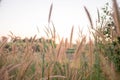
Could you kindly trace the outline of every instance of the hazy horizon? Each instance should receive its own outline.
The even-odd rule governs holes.
[[[86,14],[84,10],[84,6],[86,6],[90,13],[94,23],[96,18],[97,20],[96,14],[97,16],[97,8],[99,9],[103,7],[104,6],[106,2],[110,2],[110,0],[2,0],[0,4],[0,36],[2,36],[10,34],[9,31],[13,32],[16,36],[25,37],[33,36],[36,34],[39,36],[45,36],[44,27],[48,25],[48,19],[49,9],[52,2],[53,4],[53,9],[51,19],[55,25],[56,30],[59,35],[64,38],[69,37],[71,29],[73,25],[74,25],[75,30],[74,33],[76,36],[78,31],[78,26],[82,29],[83,27],[85,32],[87,30],[85,29],[89,26],[89,22],[87,18]],[[38,33],[37,28],[38,27],[40,31],[40,33]],[[73,37],[76,38],[76,37],[77,36]]]

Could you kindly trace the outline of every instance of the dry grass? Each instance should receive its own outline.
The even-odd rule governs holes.
[[[72,41],[73,37],[74,25],[71,30],[70,42],[70,48],[72,48]]]
[[[84,8],[85,10],[90,23],[91,27],[92,30],[93,28],[93,23],[89,12],[85,6]]]
[[[51,4],[49,14],[48,19],[48,23],[50,23],[51,17],[52,12],[53,4]]]
[[[120,36],[120,16],[118,7],[117,2],[116,0],[113,0],[113,8],[114,14],[113,12],[114,15],[113,16],[115,23],[116,27],[115,27],[117,35]]]
[[[89,38],[89,42],[86,42],[86,36],[83,35],[81,29],[79,32],[79,37],[77,41],[76,47],[74,47],[73,42],[72,44],[73,40],[74,27],[72,27],[70,37],[70,42],[68,42],[68,39],[59,39],[60,43],[58,44],[55,43],[57,38],[56,33],[55,27],[52,21],[51,20],[51,16],[52,12],[53,4],[51,4],[48,19],[48,27],[45,27],[45,31],[47,36],[49,37],[47,38],[53,41],[51,43],[50,41],[44,38],[40,39],[36,39],[36,35],[32,38],[23,40],[17,37],[11,32],[10,31],[11,35],[8,35],[11,37],[11,41],[7,43],[7,38],[3,37],[3,38],[0,44],[0,80],[95,80],[93,79],[100,80],[118,80],[119,78],[119,73],[116,73],[113,63],[109,63],[108,57],[104,56],[108,46],[107,44],[112,42],[117,37],[114,37],[112,29],[111,30],[112,37],[112,41],[106,41],[106,38],[102,31],[102,30],[104,26],[99,29],[94,29],[93,27],[93,23],[89,12],[85,6],[84,8],[85,10],[89,19],[91,28],[89,29],[91,35],[92,33],[95,39],[94,42],[90,36]],[[120,24],[119,22],[118,7],[116,1],[117,0],[113,0],[114,16],[117,34],[119,35]],[[73,54],[72,59],[70,59],[66,56],[70,53],[67,54],[66,52],[70,47],[70,49],[75,48],[75,51],[71,54]],[[97,9],[98,17],[98,22],[101,22],[99,11]],[[10,44],[9,45],[10,49],[7,53],[6,51],[6,45]],[[95,31],[95,33],[91,32],[91,29]],[[50,24],[52,24],[52,28],[51,29]],[[37,53],[36,48],[39,50]]]

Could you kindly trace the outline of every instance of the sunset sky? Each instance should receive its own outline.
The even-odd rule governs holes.
[[[84,28],[84,32],[89,25],[89,23],[86,14],[84,10],[84,6],[86,6],[88,10],[89,10],[93,20],[95,22],[96,17],[97,13],[96,14],[96,9],[99,8],[99,9],[104,6],[106,2],[110,1],[112,0],[2,0],[0,4],[0,36],[5,35],[11,34],[8,32],[11,31],[17,36],[25,37],[26,36],[33,36],[36,34],[37,34],[40,36],[45,36],[44,27],[48,25],[48,19],[49,9],[52,2],[53,2],[53,10],[52,14],[51,19],[55,25],[57,33],[64,38],[69,37],[71,28],[74,24],[75,30],[76,35],[78,31],[78,25],[80,28]],[[40,33],[38,34],[37,28],[35,27],[38,27],[40,31]]]

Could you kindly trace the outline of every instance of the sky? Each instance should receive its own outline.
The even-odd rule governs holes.
[[[86,6],[91,15],[94,23],[97,17],[97,8],[100,9],[105,5],[105,3],[110,1],[112,0],[2,0],[0,4],[0,36],[6,35],[10,34],[10,31],[14,33],[14,35],[24,37],[28,37],[33,36],[37,34],[39,37],[43,37],[46,35],[44,29],[45,31],[45,26],[48,26],[48,16],[51,3],[53,3],[53,8],[51,18],[55,26],[57,34],[59,34],[61,38],[62,37],[66,38],[70,36],[70,34],[72,26],[74,26],[75,39],[76,37],[77,39],[78,27],[85,30],[82,31],[87,32],[86,29],[89,25],[90,25],[86,15],[86,13],[84,9],[84,6]],[[38,27],[40,32],[38,34],[37,28]]]

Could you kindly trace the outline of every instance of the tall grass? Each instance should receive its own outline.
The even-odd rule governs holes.
[[[36,36],[29,38],[31,39],[25,38],[27,39],[21,39],[14,36],[12,32],[10,36],[12,41],[8,42],[6,37],[3,37],[3,38],[0,43],[0,80],[119,80],[119,73],[115,71],[115,66],[114,61],[110,60],[111,56],[109,57],[108,53],[114,54],[116,53],[113,46],[111,44],[119,37],[119,17],[118,13],[119,13],[117,5],[116,0],[113,0],[114,16],[116,28],[116,34],[118,34],[118,36],[114,38],[115,40],[112,40],[106,41],[106,38],[102,31],[103,30],[105,26],[101,27],[98,29],[93,27],[93,23],[91,19],[90,13],[85,6],[84,8],[87,14],[88,18],[91,27],[89,31],[94,37],[94,41],[91,36],[90,38],[89,36],[89,40],[87,43],[86,36],[82,35],[82,33],[79,29],[79,35],[80,35],[75,45],[72,43],[74,30],[74,27],[72,27],[70,36],[70,40],[68,43],[68,39],[64,40],[63,38],[61,39],[59,44],[56,44],[56,37],[57,39],[55,27],[52,21],[51,22],[51,17],[53,6],[53,4],[51,4],[48,18],[48,27],[45,27],[46,30],[45,30],[47,37],[48,35],[48,39],[43,38],[37,39],[36,40]],[[99,9],[98,12],[98,18],[99,22],[101,22],[100,18]],[[120,50],[118,42],[117,44],[117,48]],[[52,24],[52,29],[50,25],[50,24]],[[112,49],[108,48],[112,46]],[[70,54],[72,56],[67,56]],[[111,28],[111,32],[113,31]],[[91,31],[94,30],[94,32]],[[114,37],[114,36],[115,35],[111,36]]]

